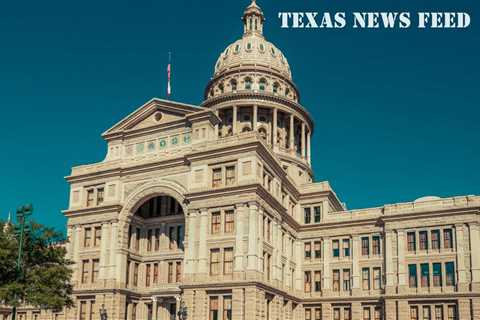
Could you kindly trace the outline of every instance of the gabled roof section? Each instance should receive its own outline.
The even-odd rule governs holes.
[[[205,108],[193,105],[167,100],[157,98],[153,98],[120,121],[102,134],[105,139],[109,139],[114,137],[118,134],[126,132],[126,131],[140,129],[148,127],[160,126],[163,124],[174,121],[184,119],[186,115],[200,111],[205,110]],[[162,113],[162,116],[160,120],[155,120],[155,115],[158,111]]]

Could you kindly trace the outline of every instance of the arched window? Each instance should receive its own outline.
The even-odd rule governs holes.
[[[263,77],[261,80],[260,78],[259,85],[259,90],[263,92],[264,91],[265,91],[267,84],[266,80]]]
[[[247,90],[251,90],[252,88],[252,82],[251,78],[247,78],[249,77],[245,78],[245,89]]]
[[[231,87],[232,91],[236,91],[237,89],[237,81],[234,79],[233,78],[230,82]]]
[[[218,87],[219,90],[222,95],[224,92],[224,87],[223,83],[220,83]]]
[[[144,219],[166,216],[183,214],[183,209],[181,205],[173,197],[167,196],[159,196],[150,199],[144,203],[139,207],[135,213],[135,215],[142,217]]]
[[[277,82],[273,84],[273,93],[276,94],[278,93],[279,87],[279,82],[278,84]]]
[[[287,98],[290,92],[289,88],[286,88],[285,91],[285,96],[287,96]]]

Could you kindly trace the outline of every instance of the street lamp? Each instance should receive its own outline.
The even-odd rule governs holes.
[[[107,310],[106,311],[105,306],[103,303],[100,310],[100,319],[102,320],[106,320],[108,319]]]
[[[16,278],[18,281],[22,276],[22,258],[23,250],[24,234],[26,230],[25,226],[27,219],[27,217],[31,215],[33,211],[33,207],[30,203],[17,208],[16,212],[17,222],[18,226],[16,226],[15,231],[19,236],[18,253],[17,259]],[[12,309],[12,320],[15,320],[16,316],[16,305],[14,305]]]
[[[188,315],[187,308],[183,299],[181,299],[179,308],[178,313],[179,320],[186,320]]]

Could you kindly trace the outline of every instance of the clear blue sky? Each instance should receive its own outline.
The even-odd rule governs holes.
[[[480,85],[478,3],[464,0],[416,1],[376,1],[259,0],[267,18],[266,37],[284,51],[292,68],[294,80],[301,91],[303,104],[313,116],[316,126],[313,142],[313,163],[317,180],[328,180],[349,208],[359,208],[412,200],[424,195],[448,196],[480,193],[479,98]],[[241,35],[241,15],[248,1],[123,1],[10,1],[3,4],[0,13],[0,104],[2,112],[0,130],[0,219],[6,217],[8,211],[25,202],[34,202],[36,220],[63,229],[66,221],[60,211],[67,207],[68,187],[63,177],[69,175],[71,166],[103,160],[105,145],[99,134],[152,97],[163,97],[165,90],[165,66],[169,49],[174,52],[174,100],[196,104],[201,102],[204,88],[212,73],[215,61],[221,51]],[[279,11],[304,11],[309,10],[323,11],[386,10],[468,11],[473,18],[469,30],[374,30],[282,30],[277,15]]]

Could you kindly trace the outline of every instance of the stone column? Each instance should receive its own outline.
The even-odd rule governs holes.
[[[109,242],[110,249],[109,256],[110,254],[108,269],[107,267],[108,273],[108,278],[111,279],[115,279],[115,257],[117,248],[118,238],[118,222],[113,222],[111,225],[111,229],[110,244]]]
[[[200,275],[208,273],[208,259],[207,244],[206,237],[199,237],[199,250],[198,257],[199,255],[198,264],[198,274]],[[199,235],[207,235],[208,231],[208,212],[206,208],[201,209],[200,218],[200,224]]]
[[[455,224],[456,244],[457,259],[458,289],[459,291],[463,291],[467,290],[466,275],[465,261],[464,238],[464,224]]]
[[[397,260],[398,266],[397,265],[398,277],[398,284],[400,292],[407,289],[407,267],[405,263],[405,252],[406,236],[405,231],[400,229],[401,230],[397,230],[397,251],[398,249],[397,256],[398,256]]]
[[[219,124],[216,124],[214,128],[215,135],[215,139],[218,139],[219,135]],[[214,112],[217,117],[219,116],[219,111],[217,108]]]
[[[293,154],[295,151],[294,138],[294,115],[292,114],[290,114],[290,118],[289,135],[289,142],[290,152]]]
[[[187,245],[185,253],[185,260],[186,264],[185,268],[185,272],[187,279],[191,279],[191,275],[195,273],[195,263],[196,259],[195,252],[195,244],[197,240],[196,232],[197,212],[195,211],[191,211],[186,218],[186,225],[188,229],[185,233],[186,235],[186,245]]]
[[[232,109],[233,114],[232,117],[232,130],[233,134],[236,134],[237,132],[237,126],[238,128],[237,121],[237,113],[238,109],[236,105],[234,105]]]
[[[266,224],[266,220],[264,220],[264,212],[262,207],[259,207],[258,211],[257,222],[257,240],[256,240],[258,244],[257,247],[257,271],[259,271],[259,273],[263,275],[263,279],[265,279],[266,274],[264,274],[263,265],[264,265],[263,244],[265,237],[265,233],[267,232],[266,228],[268,227]]]
[[[158,306],[158,302],[156,296],[152,297],[152,319],[154,320],[158,320],[158,311],[157,313]]]
[[[278,147],[277,142],[277,119],[278,115],[277,114],[278,112],[277,108],[273,108],[272,131],[272,145],[275,151]]]
[[[110,236],[110,223],[102,223],[101,230],[101,237],[100,252],[99,271],[99,275],[98,275],[100,280],[109,278],[108,277],[109,253],[109,245],[111,240],[109,236]],[[92,236],[95,237],[95,234]]]
[[[252,126],[252,130],[255,131],[256,131],[257,126],[258,112],[258,106],[256,105],[253,106]]]
[[[352,257],[352,275],[353,273],[352,280],[352,289],[353,295],[361,295],[360,278],[360,269],[359,258],[361,250],[360,245],[360,238],[358,235],[354,235],[352,240],[351,253],[350,253]],[[325,252],[324,255],[326,254]]]
[[[307,136],[307,161],[310,165],[311,161],[311,133],[312,132],[308,131]]]
[[[245,316],[245,295],[244,290],[246,289],[240,288],[236,289],[232,289],[232,319],[235,320],[244,320]]]
[[[79,283],[81,282],[80,277],[81,277],[81,273],[80,266],[81,266],[80,259],[80,251],[82,239],[82,226],[78,225],[74,227],[74,233],[73,258],[73,262],[75,262],[74,267],[75,265],[73,279],[74,279]]]
[[[385,233],[385,263],[386,285],[386,293],[394,293],[395,289],[395,276],[393,268],[393,258],[392,251],[393,247],[392,242],[393,231],[388,229]]]
[[[244,242],[243,244],[244,232],[244,219],[248,209],[246,205],[241,204],[236,207],[236,214],[235,233],[235,241],[234,264],[234,278],[240,280],[242,274],[244,270],[244,252],[243,248]]]
[[[295,282],[296,290],[299,290],[301,293],[303,290],[303,284],[304,280],[303,273],[303,253],[304,255],[303,246],[303,242],[301,241],[295,241],[296,249],[295,251],[296,255],[296,267],[295,271],[296,275],[296,280]]]
[[[301,152],[302,158],[306,159],[306,133],[305,122],[302,121],[301,124]]]
[[[256,203],[249,203],[248,232],[248,245],[247,270],[251,272],[255,273],[258,267],[257,262],[257,245],[258,243],[257,238],[259,226],[257,226],[258,222],[258,207]]]
[[[278,287],[280,285],[281,277],[280,255],[279,252],[279,241],[280,235],[279,226],[278,222],[274,220],[273,223],[273,237],[272,241],[273,251],[273,255],[272,259],[273,263],[273,276],[274,284],[275,282]]]
[[[331,287],[331,273],[330,262],[332,254],[331,247],[331,239],[327,237],[325,237],[322,242],[323,244],[323,252],[322,250],[323,256],[323,272],[322,291],[324,291],[324,295],[328,295],[330,293]]]
[[[480,227],[479,223],[469,223],[470,237],[470,245],[471,263],[472,283],[473,291],[479,292],[480,288],[480,254],[479,250],[480,246]]]

